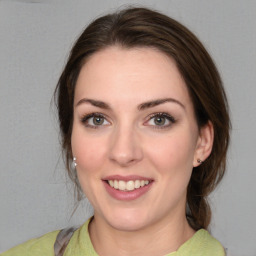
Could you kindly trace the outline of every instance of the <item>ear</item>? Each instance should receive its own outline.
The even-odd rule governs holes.
[[[202,127],[200,128],[199,135],[198,139],[194,156],[193,166],[196,167],[198,166],[208,158],[211,153],[214,139],[214,131],[213,127],[212,122],[208,121],[208,123]]]

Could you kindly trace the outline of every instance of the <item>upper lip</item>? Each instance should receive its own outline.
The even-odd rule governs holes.
[[[121,176],[123,175],[109,175],[111,176],[107,176],[102,179],[105,180],[120,180],[124,181],[137,180],[147,180],[151,181],[154,179],[147,177],[146,177],[135,175]]]

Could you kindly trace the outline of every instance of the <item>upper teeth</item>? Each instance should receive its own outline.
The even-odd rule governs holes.
[[[126,190],[131,191],[135,189],[137,189],[144,186],[149,184],[149,180],[134,180],[136,181],[131,180],[126,182],[127,181],[119,180],[108,180],[109,185],[114,188],[120,190],[124,191]]]

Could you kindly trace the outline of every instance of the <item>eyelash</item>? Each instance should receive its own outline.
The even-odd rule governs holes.
[[[88,114],[84,116],[81,118],[81,122],[87,127],[95,129],[97,129],[102,125],[92,125],[88,124],[88,120],[91,118],[102,118],[106,120],[107,120],[106,116],[100,113],[92,113]]]
[[[164,129],[168,128],[173,125],[176,121],[175,118],[167,113],[163,112],[158,112],[160,113],[154,113],[148,116],[146,123],[155,118],[163,118],[167,119],[170,123],[171,124],[160,126],[162,125],[148,125],[153,127],[153,129]],[[92,125],[88,124],[89,119],[92,118],[102,118],[105,120],[107,120],[106,116],[101,113],[91,113],[86,115],[81,118],[81,122],[87,127],[95,129],[97,129],[104,125]]]
[[[168,125],[165,125],[161,126],[157,125],[151,126],[155,129],[166,129],[170,127],[171,126],[176,122],[176,119],[174,117],[167,113],[163,112],[158,112],[160,113],[155,113],[151,114],[147,120],[148,123],[149,121],[154,119],[155,118],[164,118],[170,122]]]

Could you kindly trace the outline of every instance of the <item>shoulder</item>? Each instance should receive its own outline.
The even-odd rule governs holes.
[[[58,230],[46,234],[38,238],[32,239],[24,243],[14,247],[7,251],[1,254],[1,256],[39,256],[43,255],[48,256],[54,256],[54,245],[57,235],[59,232]]]
[[[38,238],[32,239],[9,250],[1,254],[0,255],[1,256],[55,256],[54,250],[54,246],[55,242],[60,230],[58,230],[46,234]],[[88,220],[74,232],[69,242],[64,255],[70,256],[77,255],[88,255],[93,256],[93,255],[97,256],[96,252],[95,252],[89,236],[88,227],[89,221],[90,223],[91,218]]]
[[[199,235],[201,238],[201,242],[202,250],[206,251],[205,252],[205,255],[218,256],[223,256],[225,255],[225,251],[221,243],[211,235],[210,236],[209,232],[203,229],[199,231]]]
[[[208,231],[201,229],[195,233],[193,237],[184,244],[180,248],[178,251],[178,255],[186,255],[190,256],[194,255],[199,256],[225,256],[225,251],[223,247],[220,242],[210,235]]]

